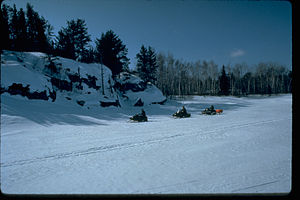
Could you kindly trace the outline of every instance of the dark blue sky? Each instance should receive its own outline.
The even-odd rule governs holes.
[[[128,48],[128,56],[133,68],[136,62],[135,56],[139,51],[142,44],[153,46],[157,52],[173,53],[174,57],[185,61],[212,60],[220,66],[230,64],[245,62],[250,66],[261,62],[273,61],[291,68],[292,62],[292,5],[287,1],[212,1],[190,0],[5,0],[4,3],[11,5],[15,3],[18,9],[25,6],[27,2],[31,3],[38,12],[53,25],[55,34],[62,27],[66,27],[66,20],[81,18],[86,20],[88,31],[94,43],[95,38],[100,38],[102,32],[112,29]]]

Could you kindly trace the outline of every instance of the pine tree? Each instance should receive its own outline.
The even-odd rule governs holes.
[[[96,38],[96,50],[97,58],[98,62],[100,62],[110,68],[114,77],[120,74],[120,72],[128,70],[129,60],[129,58],[127,58],[128,49],[126,47],[116,34],[111,30],[110,30],[105,33],[105,35],[103,32],[100,39]]]
[[[26,46],[28,46],[27,31],[26,23],[25,14],[22,8],[18,11],[15,4],[14,3],[12,10],[12,15],[10,23],[10,33],[11,33],[10,37],[12,42],[11,46],[12,50],[20,51],[24,51],[26,50]]]
[[[58,51],[61,56],[77,60],[81,60],[87,50],[86,47],[91,40],[89,34],[88,34],[86,25],[85,20],[81,19],[77,19],[75,22],[75,20],[67,21],[67,26],[66,28],[62,28],[58,33],[57,42],[58,40],[57,47]]]
[[[10,36],[9,23],[9,12],[8,14],[9,7],[7,5],[3,4],[0,8],[0,26],[1,34],[2,34],[0,42],[1,44],[1,50],[4,49],[9,49],[10,47],[10,41],[9,34]],[[0,2],[1,2],[0,4],[1,6],[2,0]]]
[[[45,34],[47,42],[47,46],[46,53],[48,53],[52,55],[54,54],[55,48],[55,42],[54,38],[55,38],[53,30],[54,30],[54,28],[47,20],[46,23]]]
[[[137,60],[137,63],[136,67],[139,77],[143,80],[147,82],[148,82],[148,77],[147,79],[148,71],[148,52],[144,45],[142,45],[140,51],[136,56]]]
[[[220,94],[223,95],[228,95],[229,93],[230,84],[228,76],[227,76],[225,71],[225,67],[223,64],[221,75],[219,78],[220,90]]]
[[[148,64],[149,70],[148,79],[150,83],[151,81],[154,85],[156,83],[157,77],[156,79],[157,74],[157,70],[158,68],[156,55],[155,50],[151,47],[149,45],[148,50]]]
[[[92,63],[96,62],[96,58],[95,56],[96,54],[94,49],[91,45],[89,48],[82,52],[81,60],[79,61],[86,63]]]
[[[30,51],[34,51],[47,52],[49,48],[49,42],[46,35],[47,26],[47,22],[44,18],[39,16],[39,14],[35,11],[34,10],[32,5],[28,3],[27,3],[26,7],[27,27],[27,35],[28,41],[27,50]]]
[[[63,31],[65,30],[60,30],[58,33],[57,39],[56,50],[58,55],[66,58],[75,59],[75,49],[70,37]]]
[[[147,50],[144,45],[142,45],[140,51],[136,56],[137,60],[137,64],[136,66],[139,77],[145,81],[145,82],[149,82],[156,83],[156,76],[158,65],[157,66],[156,56],[155,52],[153,48],[149,46]]]
[[[27,50],[26,49],[27,43],[27,36],[26,23],[25,14],[22,8],[17,12],[17,18],[16,35],[16,50],[23,51]]]
[[[12,49],[15,49],[16,47],[16,41],[17,37],[18,33],[17,35],[18,30],[17,29],[18,23],[18,19],[16,6],[14,3],[12,10],[11,9],[12,14],[9,26],[10,28],[10,33],[11,33],[10,37],[12,41]]]

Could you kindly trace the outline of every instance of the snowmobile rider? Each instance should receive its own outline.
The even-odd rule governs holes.
[[[141,111],[141,116],[146,117],[146,114],[143,108]]]
[[[187,112],[184,106],[181,107],[183,108],[179,110],[178,109],[176,113],[179,114],[187,114]]]
[[[182,114],[187,114],[187,112],[184,106],[182,106],[182,108],[180,112],[184,113]]]

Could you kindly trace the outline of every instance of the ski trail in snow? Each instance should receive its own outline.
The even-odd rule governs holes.
[[[188,187],[188,185],[193,184],[198,184],[202,182],[202,180],[191,180],[189,181],[181,182],[173,184],[167,185],[163,185],[154,187],[146,188],[142,190],[138,190],[131,193],[133,194],[138,193],[144,193],[147,191],[155,191],[155,193],[164,193],[168,191],[173,191],[172,188],[175,188],[179,186],[183,186]],[[241,191],[249,189],[258,188],[267,185],[273,184],[279,182],[280,182],[280,180],[277,180],[273,181],[265,182],[263,183],[254,185],[237,189],[231,191],[231,193],[241,193]]]
[[[132,148],[144,146],[162,142],[169,142],[176,138],[181,137],[185,137],[197,135],[201,136],[205,136],[216,132],[225,131],[231,129],[243,128],[244,127],[260,125],[282,121],[287,120],[292,120],[289,118],[282,118],[284,119],[267,120],[255,122],[243,123],[233,123],[227,126],[224,126],[219,128],[215,128],[210,130],[205,129],[200,129],[199,132],[195,132],[183,134],[177,134],[169,136],[154,138],[138,142],[124,143],[115,144],[91,148],[83,150],[71,152],[62,153],[40,157],[32,158],[30,159],[18,160],[6,163],[1,163],[1,167],[8,167],[12,166],[29,164],[37,162],[42,162],[48,160],[53,160],[71,157],[74,156],[82,156],[90,154],[101,153],[109,151],[118,150],[128,148]]]
[[[232,190],[233,193],[235,193],[243,190],[252,189],[254,188],[263,186],[271,184],[278,182],[280,181],[278,180],[274,180],[276,181],[267,182],[251,186],[237,189],[236,190]]]
[[[161,193],[171,190],[171,188],[177,187],[180,186],[185,186],[191,184],[199,183],[203,181],[201,180],[192,180],[188,181],[182,182],[166,185],[164,185],[152,187],[146,188],[142,190],[133,191],[132,194],[139,193],[146,193],[146,191],[155,191],[155,193]]]
[[[267,120],[254,122],[242,123],[243,124],[239,123],[233,123],[227,126],[224,126],[220,128],[217,128],[213,129],[210,131],[208,132],[213,132],[222,130],[226,130],[232,128],[241,128],[251,126],[258,125],[262,125],[264,124],[277,122],[282,121],[288,120],[288,121],[292,119],[290,118],[281,118],[283,119],[279,119]]]
[[[179,136],[178,134],[176,135],[147,140],[140,142],[126,143],[116,144],[104,146],[90,148],[86,150],[77,151],[75,152],[70,152],[52,155],[50,155],[42,157],[32,158],[34,159],[19,160],[7,163],[1,163],[2,168],[3,167],[7,167],[11,166],[29,164],[31,163],[45,161],[51,159],[57,159],[66,158],[74,156],[80,156],[97,153],[115,150],[120,149],[129,148],[147,145],[160,142],[174,138]]]

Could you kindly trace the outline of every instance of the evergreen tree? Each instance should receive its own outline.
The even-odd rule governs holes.
[[[26,7],[27,27],[27,33],[28,43],[27,50],[30,51],[37,51],[46,52],[49,48],[49,42],[46,35],[47,22],[44,18],[39,16],[39,14],[35,11],[34,10],[32,5],[28,3],[27,3]]]
[[[49,48],[49,44],[50,45],[46,35],[47,25],[47,20],[46,20],[42,17],[40,17],[38,21],[37,32],[37,42],[38,46],[36,50],[39,51],[43,52],[47,52]]]
[[[128,70],[129,60],[129,58],[127,58],[128,49],[126,47],[116,34],[111,30],[110,30],[105,33],[105,35],[103,32],[100,39],[96,38],[96,47],[97,61],[105,65],[110,68],[114,77],[119,74],[120,74],[120,72]]]
[[[36,37],[35,34],[36,36],[36,27],[35,29],[36,23],[37,13],[33,10],[33,6],[31,4],[27,3],[26,6],[26,10],[27,24],[28,38],[30,41],[34,41]]]
[[[137,60],[137,65],[136,65],[139,76],[142,79],[146,82],[150,82],[155,83],[156,81],[156,74],[158,66],[156,60],[156,56],[155,52],[153,48],[149,46],[147,51],[144,45],[142,45],[140,51],[136,56]]]
[[[61,56],[77,60],[81,60],[87,50],[86,48],[87,44],[91,41],[90,36],[87,31],[85,20],[81,19],[77,19],[75,22],[75,20],[67,21],[67,26],[66,28],[62,28],[58,33],[57,41],[58,39],[57,47],[58,51]]]
[[[54,28],[47,20],[46,22],[46,29],[45,33],[47,42],[47,51],[46,53],[54,54],[55,48],[55,43],[54,39],[55,37],[53,32]]]
[[[96,62],[96,56],[95,58],[96,54],[94,49],[91,45],[89,48],[85,50],[82,54],[81,60],[79,61],[86,63],[92,63]]]
[[[9,35],[10,37],[9,22],[9,7],[7,5],[3,4],[0,8],[0,26],[1,34],[2,34],[0,42],[1,44],[1,50],[4,49],[9,49],[10,45],[10,40]],[[2,0],[0,1],[0,5],[2,4]]]
[[[74,45],[71,40],[71,38],[63,31],[65,30],[59,30],[57,38],[56,51],[58,55],[66,58],[75,59],[75,50]]]
[[[56,49],[58,53],[58,55],[66,58],[75,59],[75,49],[74,44],[71,39],[71,32],[68,28],[64,28],[64,26],[59,32],[58,30],[58,35],[56,38],[57,40]],[[69,24],[69,21],[67,21],[67,24]]]
[[[228,76],[226,74],[224,65],[223,64],[221,75],[219,78],[220,90],[220,94],[223,95],[228,95],[229,93],[230,84]]]
[[[151,47],[149,45],[148,50],[148,61],[149,69],[148,80],[154,84],[156,83],[157,78],[156,78],[158,66],[156,56],[155,50]]]
[[[26,23],[25,14],[22,8],[17,12],[17,18],[16,33],[16,37],[15,42],[16,46],[16,50],[23,51],[27,50],[26,49],[27,43],[27,36]]]
[[[137,64],[136,67],[139,77],[143,80],[147,82],[148,68],[148,52],[144,45],[142,45],[140,51],[136,56],[137,60]]]
[[[16,46],[16,42],[18,33],[17,34],[18,30],[17,31],[18,23],[18,17],[17,12],[16,5],[14,4],[12,9],[11,10],[12,14],[11,19],[9,26],[11,35],[10,36],[10,37],[12,41],[12,46],[11,46],[13,50]]]

